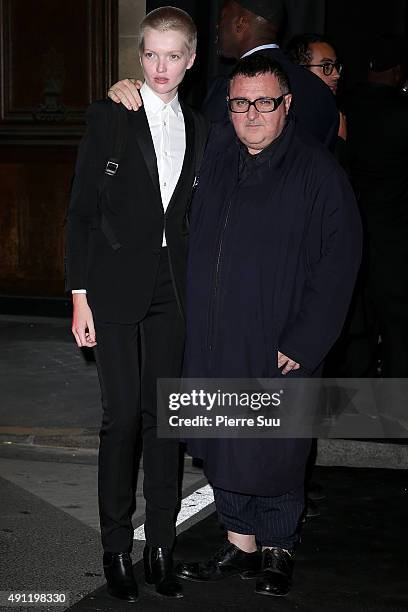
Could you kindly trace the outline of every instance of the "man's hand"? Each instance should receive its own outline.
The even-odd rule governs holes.
[[[278,368],[279,368],[283,367],[282,374],[285,375],[291,371],[296,370],[300,368],[300,364],[291,359],[282,353],[278,351],[278,357],[277,362]]]
[[[86,294],[73,294],[73,311],[72,332],[79,347],[93,347],[97,344],[96,342],[95,331],[92,312],[87,302]]]
[[[143,84],[141,81],[133,79],[124,79],[114,84],[108,91],[108,97],[113,101],[117,103],[121,103],[129,110],[137,111],[143,104],[139,91]]]

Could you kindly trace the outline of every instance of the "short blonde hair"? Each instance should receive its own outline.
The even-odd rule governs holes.
[[[156,9],[147,14],[140,24],[139,29],[139,49],[142,53],[144,49],[144,34],[147,27],[158,31],[165,32],[170,30],[182,32],[186,38],[186,44],[190,53],[195,53],[197,45],[197,29],[194,22],[188,13],[181,9],[170,6],[165,6]]]

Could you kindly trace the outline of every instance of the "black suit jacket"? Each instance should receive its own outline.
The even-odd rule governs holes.
[[[106,198],[99,198],[98,192],[108,158],[112,156],[114,135],[111,127],[113,116],[112,101],[104,100],[91,105],[87,112],[88,128],[79,150],[70,204],[67,215],[66,240],[66,290],[85,288],[95,320],[124,323],[137,322],[145,316],[152,298],[160,257],[163,229],[165,225],[172,278],[181,312],[184,314],[185,281],[188,232],[185,219],[186,209],[190,200],[200,152],[200,145],[205,137],[207,129],[204,119],[181,102],[186,132],[186,150],[181,174],[165,215],[162,205],[157,165],[153,143],[144,109],[137,112],[127,111],[128,127],[127,142],[116,176],[111,177]],[[102,215],[122,246],[113,249],[101,225]]]
[[[332,93],[325,83],[315,75],[306,69],[291,62],[279,48],[269,48],[255,52],[270,57],[280,63],[289,78],[291,90],[293,97],[291,111],[300,125],[333,151],[336,145],[339,123],[339,116],[334,97]],[[207,119],[212,122],[224,121],[228,119],[228,112],[226,100],[228,81],[227,77],[218,77],[210,89],[203,104],[202,110]]]

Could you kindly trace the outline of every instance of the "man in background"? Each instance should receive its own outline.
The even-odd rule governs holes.
[[[294,36],[287,45],[286,50],[289,59],[298,65],[305,68],[322,80],[336,97],[343,66],[338,59],[336,51],[331,43],[323,35],[312,33],[305,33]],[[338,136],[345,142],[347,138],[347,130],[345,114],[339,111],[339,118],[340,122]]]

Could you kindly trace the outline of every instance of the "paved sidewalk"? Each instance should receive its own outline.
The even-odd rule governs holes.
[[[69,319],[0,316],[0,441],[11,441],[62,446],[97,447],[98,441],[97,437],[101,416],[99,383],[92,350],[78,348],[71,333]]]
[[[0,445],[0,612],[16,609],[26,612],[30,610],[39,612],[55,610],[55,606],[17,607],[9,608],[2,605],[2,591],[69,593],[69,600],[63,610],[105,583],[102,566],[102,551],[100,541],[97,493],[97,451],[93,449],[77,449],[42,447],[35,445]],[[192,493],[207,484],[200,470],[188,464],[184,468],[182,510],[179,514],[177,532],[181,533],[213,511],[211,500],[204,506]],[[145,503],[142,490],[144,472],[139,470],[136,492],[136,510],[132,518],[135,531],[135,537],[132,556],[135,563],[141,559],[145,542],[141,525],[144,521]]]

